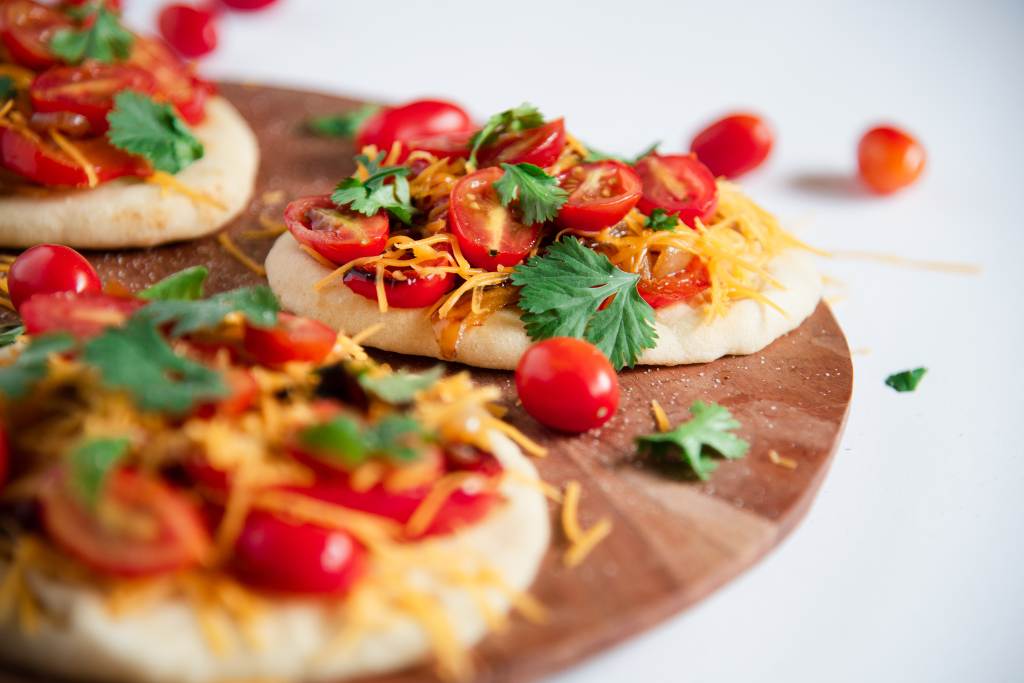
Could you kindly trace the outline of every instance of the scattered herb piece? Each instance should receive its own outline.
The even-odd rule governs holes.
[[[400,166],[382,167],[381,164],[386,156],[386,152],[381,152],[374,160],[364,155],[359,155],[354,159],[367,170],[369,175],[364,182],[355,177],[348,178],[339,183],[331,196],[331,200],[339,207],[349,205],[351,209],[368,216],[373,216],[383,209],[407,225],[411,223],[411,218],[416,210],[411,204],[409,185],[406,177],[409,171],[408,167]],[[389,178],[394,180],[390,183],[386,182]]]
[[[416,459],[421,451],[417,446],[426,437],[422,427],[416,419],[409,415],[393,414],[385,417],[370,427],[366,433],[369,452],[396,460],[408,461]]]
[[[15,97],[17,93],[13,78],[7,76],[0,76],[0,103]]]
[[[57,333],[35,337],[11,364],[0,368],[0,392],[10,399],[19,399],[26,395],[47,373],[49,356],[70,350],[76,344],[70,335],[63,333]]]
[[[915,390],[928,369],[920,367],[915,369],[907,370],[889,375],[885,380],[885,384],[898,392],[911,392]]]
[[[102,3],[98,3],[88,17],[92,23],[79,30],[73,29],[61,29],[54,34],[49,45],[53,54],[65,62],[71,64],[76,64],[87,58],[103,62],[110,63],[127,59],[130,55],[134,40],[134,35],[122,25],[118,16],[105,7]]]
[[[74,490],[86,503],[91,508],[95,508],[100,499],[110,474],[127,453],[130,443],[127,438],[95,438],[86,441],[78,446],[70,455],[70,481]]]
[[[326,457],[340,460],[346,468],[354,468],[372,456],[376,456],[405,461],[416,459],[420,452],[418,445],[425,437],[421,426],[412,416],[392,414],[385,417],[376,423],[363,428],[354,418],[342,415],[335,417],[324,423],[307,428],[301,433],[300,438],[304,445]]]
[[[477,160],[477,152],[483,147],[495,141],[500,134],[511,132],[518,132],[538,127],[544,123],[544,119],[536,107],[527,103],[523,103],[518,107],[501,112],[491,117],[481,130],[477,131],[470,139],[470,155],[467,163],[475,167]]]
[[[353,418],[343,415],[337,416],[326,422],[309,427],[301,432],[300,439],[303,445],[325,456],[340,460],[348,468],[354,467],[362,463],[367,458],[367,449],[362,437],[362,431],[360,426]]]
[[[657,141],[632,158],[602,152],[592,148],[588,148],[588,154],[584,161],[589,163],[606,160],[616,160],[630,165],[634,165],[641,159],[656,151],[661,142]]]
[[[252,324],[259,327],[272,327],[277,324],[278,302],[269,288],[262,285],[224,292],[205,299],[194,300],[170,299],[155,301],[137,312],[134,317],[147,321],[153,325],[161,325],[170,322],[176,323],[171,331],[171,337],[178,337],[202,329],[211,329],[221,324],[227,315],[233,312],[241,313]]]
[[[174,110],[167,103],[158,103],[148,96],[138,92],[127,90],[114,95],[115,108],[106,116],[110,126],[107,135],[111,144],[120,149],[146,158],[156,170],[173,174],[177,173],[204,156],[204,147]]]
[[[411,402],[417,393],[433,385],[444,373],[444,369],[441,365],[420,373],[412,373],[402,370],[396,371],[386,375],[376,377],[365,373],[358,375],[358,382],[363,389],[388,403],[399,405]]]
[[[13,344],[19,337],[25,333],[25,329],[23,325],[19,324],[11,324],[3,327],[0,331],[0,348]]]
[[[165,278],[138,293],[139,298],[158,301],[171,300],[194,300],[203,298],[204,284],[209,272],[207,266],[194,266],[180,271]]]
[[[513,165],[502,163],[501,167],[504,171],[502,177],[493,184],[503,206],[507,206],[517,198],[524,223],[531,224],[546,222],[556,217],[560,208],[565,204],[568,198],[568,193],[558,185],[557,179],[549,175],[536,165],[525,163]]]
[[[311,132],[321,137],[340,138],[354,138],[361,127],[370,117],[382,108],[377,105],[368,104],[358,109],[338,114],[315,117],[306,121],[306,128]]]
[[[546,254],[532,257],[527,262],[516,267],[511,276],[512,283],[521,287],[519,307],[524,311],[522,318],[531,339],[540,340],[558,336],[567,336],[586,339],[599,348],[617,369],[634,365],[644,350],[656,346],[657,335],[653,326],[654,312],[638,293],[636,286],[640,276],[620,270],[611,263],[606,256],[584,246],[574,237],[550,244]],[[600,306],[610,299],[603,311]]]
[[[659,208],[655,208],[650,215],[646,218],[644,226],[655,231],[664,231],[673,230],[678,226],[679,222],[677,215],[669,214],[666,210]]]
[[[677,449],[695,474],[702,480],[707,480],[717,465],[705,452],[708,447],[727,459],[737,459],[743,457],[749,449],[749,444],[732,433],[740,424],[725,407],[715,403],[707,404],[701,401],[695,401],[690,408],[691,419],[669,432],[660,432],[637,437],[638,446],[649,448],[658,453],[667,454],[667,450]]]

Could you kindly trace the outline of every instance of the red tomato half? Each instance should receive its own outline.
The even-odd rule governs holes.
[[[212,89],[210,85],[197,78],[187,66],[159,39],[136,36],[129,62],[149,72],[155,80],[158,93],[170,101],[188,124],[198,124],[203,120],[205,113],[205,103]]]
[[[81,66],[56,67],[48,70],[34,80],[29,91],[34,110],[41,112],[70,112],[82,115],[88,119],[93,133],[100,134],[108,129],[107,115],[114,107],[113,99],[118,92],[129,89],[151,94],[155,91],[155,82],[150,74],[138,67],[90,62]]]
[[[639,201],[642,187],[640,179],[632,169],[618,161],[602,161],[594,163],[582,164],[575,166],[559,176],[559,185],[569,193],[568,200],[559,211],[558,222],[562,227],[585,231],[598,231],[619,222]]]
[[[859,144],[858,151],[859,174],[862,180],[874,191],[883,194],[892,193],[915,182],[923,171],[926,163],[926,154],[923,146],[912,136],[904,131],[894,127],[882,126],[873,129],[864,134]]]
[[[443,296],[453,289],[456,278],[453,273],[420,275],[412,267],[404,268],[388,267],[383,271],[385,296],[389,306],[397,308],[421,308],[433,305]],[[357,294],[373,301],[377,301],[377,279],[375,266],[355,267],[345,274],[343,281],[347,287]],[[423,263],[424,266],[443,266],[449,264],[445,258]]]
[[[49,49],[49,43],[58,30],[74,28],[69,19],[59,11],[28,0],[7,0],[0,4],[0,39],[12,59],[23,66],[38,70],[44,69],[58,62]]]
[[[9,268],[7,275],[7,283],[9,295],[16,309],[20,309],[21,304],[33,296],[39,294],[67,293],[80,294],[84,293],[97,294],[102,293],[102,283],[95,269],[81,254],[67,246],[51,244],[41,244],[30,248],[18,256]]]
[[[138,525],[110,524],[102,519],[102,506],[97,514],[78,500],[63,471],[57,471],[41,495],[42,519],[46,531],[58,546],[96,571],[122,577],[150,576],[185,569],[198,564],[209,552],[211,542],[198,509],[186,496],[157,479],[126,470],[118,470],[108,479],[104,503],[116,507],[118,515],[129,516],[138,521]]]
[[[31,137],[13,128],[0,128],[0,165],[32,182],[46,186],[88,187],[89,179],[83,168],[49,140]],[[93,165],[97,177],[100,183],[122,177],[144,177],[151,174],[152,170],[144,159],[119,150],[108,143],[105,136],[76,141],[75,145]]]
[[[79,339],[88,339],[100,334],[105,328],[120,326],[136,311],[147,303],[141,300],[116,297],[105,294],[76,294],[65,292],[61,293],[36,295],[24,302],[19,311],[28,334],[42,334],[52,332],[66,332]]]
[[[683,270],[657,278],[641,279],[638,283],[637,288],[640,295],[649,305],[656,309],[665,307],[680,302],[686,302],[707,289],[710,285],[707,271],[700,259],[693,257]]]
[[[711,171],[715,176],[736,177],[752,170],[764,162],[773,147],[773,134],[771,129],[761,117],[751,114],[733,114],[716,121],[698,134],[691,143],[691,150]]]
[[[456,104],[441,100],[423,99],[410,102],[401,106],[384,108],[377,112],[364,122],[356,137],[356,147],[361,148],[367,145],[376,145],[379,150],[389,150],[395,141],[406,143],[436,136],[467,131],[474,126],[468,113]]]
[[[494,271],[501,265],[510,267],[518,264],[526,257],[537,243],[542,229],[542,224],[524,225],[515,217],[511,207],[503,207],[493,185],[505,172],[499,168],[494,167],[481,170],[461,178],[451,191],[449,207],[449,227],[458,240],[462,253],[473,266]]]
[[[210,53],[217,47],[218,37],[214,13],[210,9],[183,4],[172,4],[164,7],[158,15],[158,24],[162,37],[181,54],[189,58],[198,58]]]
[[[467,158],[470,150],[470,141],[475,131],[464,131],[411,140],[405,143],[409,152],[416,151],[423,151],[439,158]]]
[[[707,222],[714,213],[717,203],[717,190],[715,178],[708,168],[692,155],[665,155],[651,154],[636,162],[635,169],[643,184],[643,193],[638,205],[639,211],[649,215],[655,208],[660,208],[671,214],[676,214],[687,226],[694,227],[696,219]]]
[[[619,406],[619,387],[616,374],[611,364],[601,351],[587,341],[566,337],[556,337],[533,344],[522,356],[516,368],[515,378],[518,395],[526,411],[541,423],[566,432],[582,432],[601,426],[613,416]]]
[[[516,164],[521,163],[530,163],[543,168],[551,165],[559,158],[566,143],[564,120],[560,118],[535,128],[520,132],[502,135],[494,142],[481,149],[478,154],[478,160],[481,167],[498,165],[502,163]]]
[[[243,343],[246,353],[257,363],[267,366],[275,366],[294,361],[318,363],[323,360],[331,351],[337,338],[337,333],[330,327],[314,320],[282,312],[278,316],[278,326],[270,328],[262,328],[246,324]]]
[[[389,221],[387,212],[381,211],[370,217],[345,209],[338,208],[331,200],[329,194],[302,198],[289,203],[284,212],[285,223],[294,238],[333,263],[342,265],[356,258],[378,255],[384,251],[389,237]]]

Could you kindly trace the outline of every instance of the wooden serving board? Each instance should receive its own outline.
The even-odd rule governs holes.
[[[845,339],[827,306],[821,303],[808,321],[758,354],[692,366],[628,371],[621,374],[622,400],[619,412],[603,429],[577,437],[554,434],[513,406],[507,420],[550,449],[550,455],[537,463],[544,479],[558,486],[574,478],[582,483],[581,521],[586,528],[607,515],[615,523],[613,532],[578,569],[565,569],[560,561],[566,545],[557,530],[533,592],[550,610],[550,622],[539,627],[515,618],[507,630],[491,636],[478,648],[479,682],[522,681],[546,675],[635,634],[697,602],[747,568],[778,544],[806,513],[827,470],[844,425],[852,390],[852,363]],[[341,112],[361,103],[327,95],[248,85],[224,84],[220,91],[241,110],[260,138],[262,163],[253,200],[247,210],[227,228],[240,246],[260,263],[274,240],[244,238],[242,231],[258,229],[261,213],[279,219],[286,199],[329,191],[337,181],[353,171],[351,142],[320,139],[304,134],[302,124],[309,116]],[[722,463],[707,484],[688,478],[682,469],[657,469],[634,458],[633,438],[654,428],[649,406],[657,398],[674,423],[685,419],[694,400],[715,401],[729,408],[743,425],[739,433],[753,445],[743,460]],[[137,289],[186,266],[204,263],[211,268],[210,289],[216,291],[258,282],[262,279],[227,255],[214,237],[155,249],[88,254],[101,273]],[[477,381],[499,385],[511,407],[516,399],[510,372],[472,370]],[[372,680],[376,683],[409,683],[431,678],[426,667]],[[391,364],[424,367],[434,361],[378,353]],[[771,450],[796,463],[795,470],[772,463]]]

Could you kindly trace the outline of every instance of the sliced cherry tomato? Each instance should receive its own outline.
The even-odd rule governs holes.
[[[713,123],[698,134],[691,143],[691,150],[710,170],[715,176],[736,177],[748,172],[762,164],[772,149],[774,136],[770,127],[761,117],[753,114],[740,113],[727,116]]]
[[[470,141],[475,131],[460,132],[443,134],[430,137],[411,140],[405,143],[409,151],[423,151],[439,158],[468,158],[470,150]]]
[[[34,109],[39,112],[70,112],[82,115],[89,121],[92,132],[98,134],[104,133],[108,127],[106,116],[114,107],[114,95],[123,90],[129,89],[149,94],[155,92],[155,82],[152,76],[141,68],[127,65],[106,64],[101,62],[91,62],[79,66],[57,67],[49,69],[34,80],[30,88],[30,96]]]
[[[158,24],[162,37],[181,54],[188,58],[198,58],[210,53],[217,47],[218,37],[214,13],[210,9],[183,4],[171,4],[164,7],[158,15]]]
[[[637,287],[640,296],[651,306],[656,309],[663,308],[676,303],[686,302],[707,289],[710,285],[707,271],[700,259],[695,257],[690,259],[688,265],[682,270],[656,278],[644,278],[639,281]]]
[[[452,189],[449,207],[449,227],[458,240],[462,253],[473,266],[496,272],[499,265],[514,266],[521,262],[537,244],[542,228],[541,224],[525,225],[515,217],[512,207],[503,207],[493,184],[505,173],[502,169],[493,167],[481,170],[461,178]]]
[[[46,186],[89,187],[89,177],[81,166],[49,140],[31,136],[14,128],[0,128],[0,165],[30,181]],[[151,174],[152,170],[144,159],[114,148],[103,136],[75,141],[76,148],[92,163],[97,178],[100,183],[122,177],[144,177]]]
[[[188,124],[198,124],[203,120],[205,113],[205,103],[212,90],[211,86],[195,76],[189,68],[160,39],[137,36],[134,41],[129,63],[142,68],[151,74],[156,81],[157,91],[172,103]]]
[[[388,150],[396,140],[404,143],[446,134],[463,132],[471,129],[473,125],[471,118],[462,108],[453,103],[441,100],[422,99],[410,102],[401,106],[384,108],[374,114],[363,123],[356,137],[356,147],[361,148],[367,145],[376,145],[379,150]]]
[[[924,170],[926,162],[926,154],[923,146],[909,133],[895,127],[884,126],[871,129],[861,138],[858,149],[859,174],[862,179],[876,193],[886,194],[894,192],[915,182]]]
[[[295,239],[339,266],[357,258],[378,255],[384,251],[389,237],[389,220],[386,212],[382,211],[371,217],[349,210],[338,208],[331,200],[329,195],[304,197],[288,204],[284,213],[285,224]]]
[[[649,215],[656,207],[676,215],[688,226],[693,227],[696,220],[706,221],[711,218],[717,205],[717,190],[715,178],[708,168],[692,155],[665,155],[651,154],[636,162],[635,169],[643,184],[643,193],[638,205],[640,211]]]
[[[538,421],[550,427],[567,432],[583,432],[601,426],[611,418],[618,408],[620,395],[617,376],[611,364],[601,351],[587,341],[566,337],[556,337],[531,345],[520,359],[515,372],[517,392],[525,410]]]
[[[559,158],[566,143],[564,120],[560,118],[538,127],[520,132],[504,134],[494,142],[480,149],[478,159],[480,166],[496,166],[502,163],[516,164],[521,163],[530,163],[543,168],[551,165]]]
[[[147,303],[141,300],[116,297],[105,294],[78,294],[65,292],[52,294],[39,294],[22,303],[20,313],[27,332],[31,334],[41,334],[51,332],[66,332],[79,339],[89,339],[101,333],[104,329],[122,325],[133,313]]]
[[[57,471],[41,495],[42,519],[47,532],[56,544],[88,566],[102,573],[125,577],[148,576],[186,569],[199,563],[209,552],[211,542],[198,508],[183,494],[157,479],[124,469],[114,472],[109,478],[100,504],[94,512],[80,500],[63,470]],[[104,520],[104,506],[110,506],[110,521]]]
[[[264,328],[246,325],[244,335],[244,348],[246,353],[259,364],[269,366],[277,366],[291,361],[320,362],[329,354],[337,338],[337,333],[331,328],[317,321],[283,312],[278,315],[278,326],[270,328]]]
[[[576,165],[558,177],[560,186],[569,193],[568,200],[559,211],[558,222],[563,227],[584,231],[598,231],[619,222],[639,202],[642,187],[640,179],[632,169],[617,160]]]
[[[243,11],[254,11],[263,9],[275,3],[278,0],[221,0],[222,3],[231,9]]]
[[[385,297],[390,307],[399,308],[419,308],[431,306],[454,287],[456,278],[453,273],[422,275],[410,267],[389,267],[384,268],[383,274]],[[377,301],[377,275],[375,266],[354,267],[344,275],[344,282],[353,292],[373,301]],[[442,266],[450,264],[446,259],[440,258],[435,261],[423,262],[422,266]]]
[[[80,294],[84,293],[97,294],[102,293],[102,283],[94,267],[78,252],[68,246],[52,244],[41,244],[30,248],[18,256],[8,269],[7,282],[9,295],[16,309],[20,309],[22,303],[37,294],[67,293]]]
[[[12,59],[23,66],[38,70],[44,69],[59,62],[49,48],[50,41],[55,33],[60,30],[73,28],[71,21],[61,12],[29,0],[7,0],[0,4],[0,39]]]

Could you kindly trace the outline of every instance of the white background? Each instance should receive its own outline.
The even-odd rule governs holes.
[[[208,75],[309,87],[388,101],[436,94],[460,101],[480,118],[527,99],[551,115],[565,115],[574,134],[600,148],[631,154],[660,138],[666,150],[678,150],[703,123],[736,106],[763,112],[777,127],[778,145],[767,166],[745,179],[745,187],[807,240],[823,248],[868,250],[979,264],[981,275],[953,275],[840,259],[822,263],[824,271],[843,282],[835,309],[856,354],[856,388],[848,428],[831,473],[805,523],[768,559],[684,616],[557,677],[558,683],[633,681],[1024,681],[1024,449],[1022,445],[1022,278],[1024,173],[1024,2],[730,2],[532,2],[418,2],[283,0],[271,12],[227,18],[221,27],[221,48],[202,68]],[[859,133],[882,119],[905,125],[925,142],[930,162],[922,183],[889,199],[868,196],[850,181]],[[886,374],[919,364],[930,369],[916,394],[897,394],[882,384]],[[128,0],[130,23],[152,28],[156,1]]]

